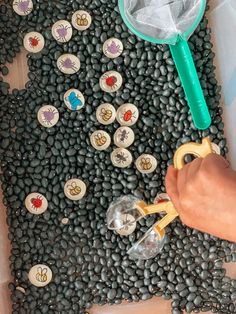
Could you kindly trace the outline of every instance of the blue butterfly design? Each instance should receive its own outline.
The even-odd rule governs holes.
[[[72,111],[73,110],[77,110],[77,108],[83,105],[82,101],[77,97],[75,92],[71,92],[67,98],[67,99],[69,102],[71,106]]]

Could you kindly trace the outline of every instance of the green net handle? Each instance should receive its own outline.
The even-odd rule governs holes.
[[[170,45],[170,49],[181,81],[185,92],[186,97],[193,119],[195,125],[198,129],[203,130],[208,128],[211,124],[211,119],[210,115],[204,96],[199,80],[190,49],[187,41],[181,39],[174,45]]]

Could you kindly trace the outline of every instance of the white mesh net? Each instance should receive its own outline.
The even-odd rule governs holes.
[[[125,13],[127,17],[136,30],[147,36],[158,39],[169,39],[173,38],[173,43],[175,42],[178,35],[185,37],[184,34],[192,25],[199,14],[202,0],[124,0],[124,5]]]

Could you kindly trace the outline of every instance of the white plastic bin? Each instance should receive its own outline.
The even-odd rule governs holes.
[[[216,55],[215,62],[217,69],[218,80],[222,87],[222,100],[224,112],[225,131],[228,142],[229,152],[229,158],[234,169],[236,169],[236,142],[234,137],[236,134],[236,42],[235,38],[236,26],[236,0],[211,0],[212,8],[209,17],[212,30],[214,49]]]
[[[212,29],[214,46],[214,50],[216,53],[216,63],[218,75],[218,79],[223,89],[223,95],[222,104],[224,111],[225,128],[227,136],[230,151],[229,156],[234,167],[236,170],[236,141],[234,141],[234,135],[236,135],[236,44],[235,38],[236,26],[236,0],[210,0],[211,9],[209,13],[210,25]],[[10,246],[7,237],[7,227],[5,222],[6,218],[5,209],[1,202],[2,195],[0,192],[0,314],[11,314],[10,295],[7,286],[10,280],[10,273],[8,265],[8,257],[10,253]],[[159,298],[154,298],[148,301],[130,304],[125,303],[121,305],[111,307],[107,306],[101,307],[95,306],[90,310],[90,314],[152,314],[156,313],[165,314],[171,314],[171,308],[170,303]],[[16,59],[15,63],[9,67],[10,71],[9,77],[5,79],[9,81],[17,88],[23,88],[24,84],[24,78],[26,78],[26,66],[24,61],[26,52],[22,52]],[[228,268],[228,274],[232,276],[236,275],[235,265]]]

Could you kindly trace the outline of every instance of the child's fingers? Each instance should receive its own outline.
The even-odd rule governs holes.
[[[197,158],[192,161],[192,162],[187,164],[180,170],[179,170],[178,174],[177,187],[178,191],[182,191],[187,189],[191,189],[191,185],[187,183],[193,182],[192,180],[197,177],[196,176],[197,172],[200,170],[203,159],[201,158]],[[189,191],[190,193],[193,191]]]
[[[179,199],[179,195],[177,186],[178,170],[177,170],[172,166],[171,165],[168,169],[167,174],[165,180],[167,194],[168,194],[175,206],[177,210],[180,208]]]
[[[225,169],[230,167],[230,163],[223,157],[221,155],[213,154],[214,153],[210,154],[203,159],[203,165],[204,169],[206,167],[209,172],[211,169],[212,168]]]

